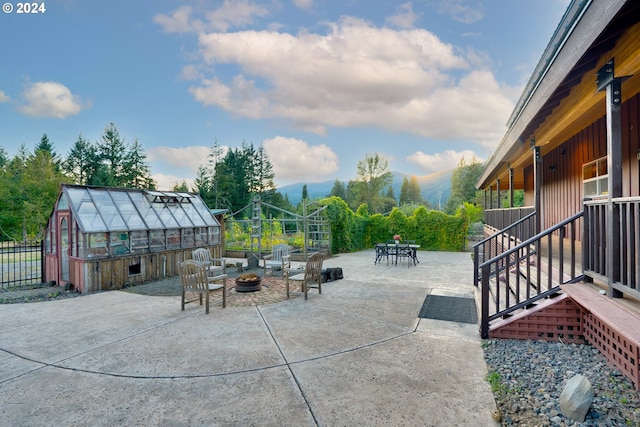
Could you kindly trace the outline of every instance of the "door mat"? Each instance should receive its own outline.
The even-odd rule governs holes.
[[[477,313],[474,299],[470,298],[455,297],[434,295],[428,295],[423,304],[419,314],[419,318],[426,318],[440,320],[457,322],[473,324],[477,324]]]

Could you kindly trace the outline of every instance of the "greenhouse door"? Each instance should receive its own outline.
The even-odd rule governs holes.
[[[69,217],[68,212],[64,214],[59,214],[59,242],[58,249],[60,268],[60,284],[65,286],[69,279],[69,267],[70,245]]]

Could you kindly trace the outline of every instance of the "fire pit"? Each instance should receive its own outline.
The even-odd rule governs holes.
[[[236,279],[236,285],[235,290],[238,292],[250,292],[257,291],[261,289],[261,277],[254,274],[245,274],[240,276],[240,277]]]

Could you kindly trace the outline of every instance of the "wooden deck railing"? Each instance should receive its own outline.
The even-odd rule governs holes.
[[[582,280],[583,276],[581,269],[577,272],[576,242],[580,240],[577,234],[577,223],[582,220],[583,212],[579,212],[573,216],[550,228],[516,245],[499,247],[498,242],[504,241],[501,235],[508,234],[508,228],[478,243],[474,248],[474,285],[478,284],[478,272],[480,272],[481,292],[481,309],[480,330],[483,340],[489,336],[489,323],[493,320],[506,316],[515,311],[530,305],[557,292],[560,284]],[[478,248],[482,245],[492,247],[492,242],[503,252],[487,259],[486,255],[482,258],[487,261],[475,264],[480,257]],[[518,227],[527,221],[531,221],[531,216],[528,215],[512,226]],[[565,266],[569,267],[569,272],[565,275]],[[565,244],[570,246],[565,251]]]
[[[479,265],[499,255],[515,246],[524,240],[526,240],[535,234],[535,212],[531,212],[522,217],[518,217],[510,224],[490,236],[485,238],[473,246],[474,272],[474,286],[477,286],[480,276]]]
[[[640,267],[637,259],[640,254],[640,197],[627,197],[623,198],[613,198],[610,207],[607,199],[584,201],[584,214],[585,232],[583,244],[583,267],[586,275],[607,282],[609,277],[608,264],[611,264],[613,282],[610,284],[612,292],[616,291],[640,299]],[[609,237],[607,233],[607,223],[612,225]],[[612,222],[608,217],[610,210],[614,216]],[[608,244],[608,238],[616,245]],[[610,258],[608,263],[607,257],[608,253]]]
[[[488,225],[497,230],[502,230],[509,227],[521,219],[535,213],[535,208],[531,206],[526,207],[493,209],[484,210],[484,221],[486,225]],[[532,221],[529,227],[523,227],[516,231],[523,233],[515,237],[519,238],[522,241],[532,237],[535,233],[535,225]]]

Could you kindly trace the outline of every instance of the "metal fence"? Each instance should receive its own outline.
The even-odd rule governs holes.
[[[44,262],[43,241],[28,241],[26,242],[0,242],[0,270],[1,286],[3,290],[8,288],[42,283],[43,276]]]

